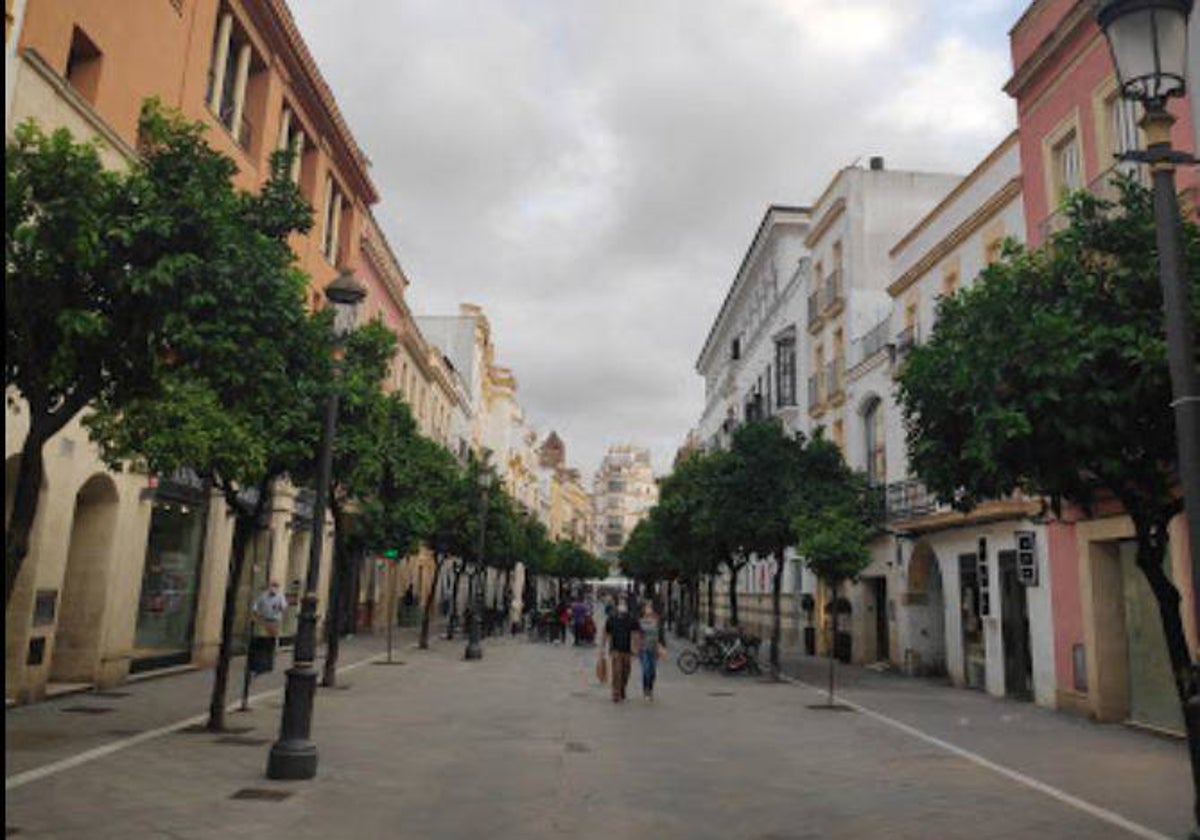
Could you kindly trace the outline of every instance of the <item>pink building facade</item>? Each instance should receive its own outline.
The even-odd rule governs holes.
[[[1144,180],[1149,175],[1132,164],[1117,163],[1116,154],[1145,145],[1138,125],[1139,109],[1121,100],[1107,43],[1094,21],[1092,4],[1086,0],[1034,0],[1010,32],[1013,74],[1004,89],[1016,101],[1027,243],[1035,248],[1066,221],[1057,206],[1065,190],[1086,189],[1100,195],[1115,197],[1111,176],[1122,168]],[[1057,705],[1100,720],[1129,722],[1182,732],[1183,725],[1170,676],[1156,604],[1133,561],[1133,524],[1118,508],[1087,518],[1077,513],[1047,524],[1053,610]],[[1197,647],[1197,629],[1194,625],[1186,527],[1178,516],[1170,528],[1169,570],[1183,597],[1186,634],[1193,649]],[[1186,98],[1170,104],[1177,121],[1171,135],[1174,147],[1194,153],[1193,120]],[[1200,176],[1195,167],[1183,167],[1177,174],[1183,212],[1194,216]]]

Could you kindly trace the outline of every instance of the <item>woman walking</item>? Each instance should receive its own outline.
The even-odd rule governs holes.
[[[642,675],[643,694],[646,699],[652,700],[658,660],[665,650],[666,646],[662,622],[651,601],[647,599],[643,604],[639,625],[641,631],[639,635],[640,641],[639,657]]]

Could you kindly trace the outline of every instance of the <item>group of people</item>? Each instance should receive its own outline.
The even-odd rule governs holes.
[[[600,648],[598,671],[603,675],[606,653],[611,667],[611,690],[613,702],[624,702],[634,656],[638,657],[642,678],[643,697],[652,701],[657,671],[657,662],[666,655],[666,636],[663,624],[652,602],[648,600],[641,604],[640,617],[631,612],[627,599],[623,596],[618,599],[615,610],[606,620]]]

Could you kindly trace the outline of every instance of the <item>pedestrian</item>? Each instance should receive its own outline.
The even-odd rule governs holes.
[[[579,646],[584,641],[583,637],[584,633],[584,622],[587,612],[586,605],[578,597],[571,605],[571,617],[572,629],[574,640],[574,645]]]
[[[253,629],[250,649],[248,653],[248,666],[250,671],[255,674],[273,671],[274,654],[287,606],[287,600],[280,590],[280,583],[272,579],[267,590],[261,593],[252,605],[251,614]]]
[[[606,621],[600,651],[602,658],[607,648],[611,664],[611,685],[613,702],[623,702],[626,698],[626,690],[631,668],[631,658],[635,636],[640,636],[641,629],[635,617],[629,613],[627,601],[622,597],[618,602],[614,615]]]
[[[643,603],[642,613],[638,623],[641,631],[638,635],[639,645],[638,655],[641,667],[643,694],[647,700],[652,700],[656,675],[657,661],[665,655],[666,644],[663,624],[651,601],[647,600]]]

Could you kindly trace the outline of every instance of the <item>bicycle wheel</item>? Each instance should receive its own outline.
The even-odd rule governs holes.
[[[683,673],[689,675],[695,673],[699,666],[700,661],[695,651],[689,649],[681,652],[677,659],[677,665]]]

